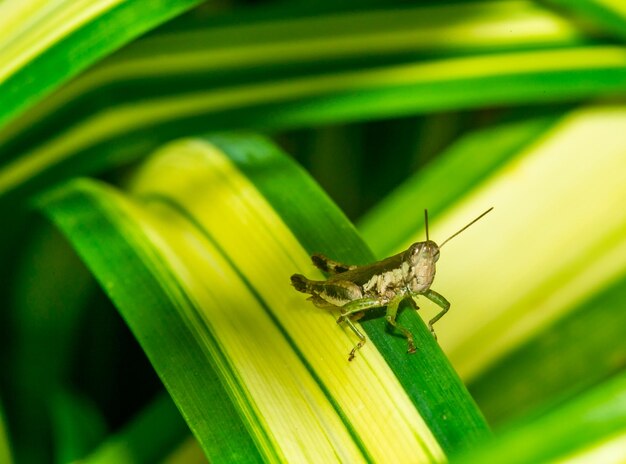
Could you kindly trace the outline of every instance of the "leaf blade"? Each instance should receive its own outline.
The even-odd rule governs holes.
[[[110,0],[100,0],[91,4],[89,9],[68,1],[56,3],[51,9],[52,15],[42,15],[37,28],[14,31],[14,37],[9,36],[4,39],[15,47],[2,48],[5,54],[13,53],[15,57],[3,57],[0,73],[0,92],[3,96],[3,104],[0,113],[0,125],[36,101],[66,79],[76,74],[93,62],[154,26],[197,4],[199,0],[177,0],[173,2],[122,2]],[[9,15],[14,8],[16,16],[20,15],[20,9],[28,11],[34,5],[17,2],[7,2],[3,5]],[[46,29],[50,36],[45,41],[36,36]],[[29,79],[32,75],[37,76],[37,80]],[[28,40],[34,42],[29,48]]]
[[[143,327],[135,332],[154,364],[173,374],[165,373],[164,382],[172,388],[183,390],[188,388],[195,394],[216,399],[205,403],[215,408],[210,414],[216,418],[227,418],[214,429],[208,428],[202,412],[192,408],[184,408],[184,415],[192,430],[202,437],[201,443],[208,456],[227,456],[252,462],[260,462],[260,458],[255,448],[243,432],[244,428],[230,404],[227,394],[217,381],[211,381],[216,375],[207,364],[199,364],[193,359],[206,359],[194,344],[168,345],[168,349],[178,347],[175,364],[169,363],[172,353],[162,347],[160,334],[166,333],[176,339],[184,339],[189,336],[181,319],[167,315],[173,311],[168,295],[158,282],[158,277],[146,272],[143,262],[152,258],[136,251],[143,248],[128,246],[127,237],[134,237],[134,244],[144,242],[145,236],[128,225],[132,222],[120,221],[120,210],[111,209],[114,202],[121,200],[111,190],[90,182],[78,181],[72,186],[56,192],[45,200],[45,211],[64,233],[72,237],[73,243],[82,258],[90,264],[101,284],[115,303],[127,310],[123,315],[131,328]],[[160,318],[155,318],[133,303],[140,289],[143,302],[147,301],[154,310],[163,306],[170,308],[160,312]],[[117,266],[111,266],[112,261],[130,271],[125,274],[126,283],[136,283],[131,290],[114,284],[117,280]],[[190,400],[191,395],[183,395],[178,401],[179,406]],[[228,438],[234,436],[241,437],[237,444],[232,443]],[[107,249],[108,260],[97,251]],[[101,234],[90,234],[93,229],[100,230]],[[201,376],[188,375],[194,372],[202,372]]]

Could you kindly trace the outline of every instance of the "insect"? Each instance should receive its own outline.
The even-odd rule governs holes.
[[[428,213],[425,209],[425,219],[426,241],[414,243],[405,251],[380,261],[362,266],[345,264],[332,260],[321,254],[312,255],[312,262],[316,267],[330,275],[325,282],[310,280],[300,274],[291,275],[291,283],[297,291],[311,295],[308,299],[319,307],[336,307],[341,310],[337,323],[345,322],[360,340],[349,353],[348,361],[353,361],[356,352],[366,343],[366,338],[354,323],[363,316],[365,311],[386,306],[386,322],[406,336],[408,347],[407,353],[414,353],[416,349],[412,333],[395,320],[400,305],[406,298],[415,310],[419,309],[415,301],[416,296],[423,295],[442,309],[428,323],[429,328],[436,340],[436,336],[433,326],[450,309],[450,303],[441,295],[430,288],[435,276],[435,265],[440,255],[440,248],[491,211],[493,206],[448,238],[439,246],[429,239],[428,224]]]

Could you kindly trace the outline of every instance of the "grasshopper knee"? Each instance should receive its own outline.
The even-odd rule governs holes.
[[[357,266],[341,263],[333,260],[320,253],[313,254],[311,257],[313,263],[316,267],[324,272],[331,274],[339,274],[350,270],[355,268]]]

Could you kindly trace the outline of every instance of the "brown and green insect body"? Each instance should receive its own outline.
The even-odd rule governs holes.
[[[399,306],[404,300],[408,300],[415,310],[419,309],[415,301],[416,296],[423,295],[441,307],[441,311],[429,321],[429,327],[436,339],[433,326],[449,309],[450,303],[441,295],[430,289],[435,275],[435,264],[439,258],[440,246],[428,239],[428,228],[427,211],[425,214],[427,241],[412,244],[406,251],[378,262],[362,266],[348,265],[334,261],[320,254],[313,254],[312,259],[314,265],[330,275],[326,281],[313,281],[299,274],[292,275],[291,281],[296,290],[311,295],[309,299],[318,307],[338,307],[342,311],[337,323],[345,322],[360,339],[349,355],[349,361],[353,359],[356,351],[364,345],[366,338],[354,323],[363,315],[364,311],[386,306],[386,321],[404,334],[407,339],[409,354],[416,351],[413,335],[410,331],[396,322],[396,317]],[[441,244],[441,246],[485,215],[491,208]]]

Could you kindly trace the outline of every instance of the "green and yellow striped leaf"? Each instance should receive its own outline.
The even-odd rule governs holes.
[[[406,340],[388,333],[381,318],[362,324],[371,339],[351,364],[346,357],[355,341],[352,334],[336,324],[334,315],[314,307],[288,285],[292,272],[316,273],[308,257],[313,246],[341,259],[367,260],[369,254],[352,227],[305,174],[264,139],[248,136],[217,136],[207,140],[183,140],[161,150],[143,166],[131,185],[132,197],[94,182],[78,181],[61,190],[48,200],[46,210],[77,248],[126,319],[208,455],[251,460],[288,461],[305,458],[312,461],[411,460],[441,462],[445,454],[468,446],[489,434],[479,412],[419,318],[408,312],[402,320],[418,334],[420,350],[416,356],[406,355]],[[244,428],[249,445],[226,451],[214,449],[216,440],[228,428]],[[127,275],[116,278],[121,263],[134,269],[132,282]],[[216,412],[227,398],[232,407]]]
[[[626,53],[618,45],[592,40],[557,15],[530,2],[480,3],[441,7],[391,8],[364,13],[347,29],[342,25],[353,21],[352,15],[333,13],[321,18],[281,20],[281,27],[266,18],[243,25],[175,32],[168,31],[149,37],[93,69],[0,130],[0,195],[5,204],[73,175],[92,173],[111,165],[135,159],[173,138],[214,130],[253,128],[276,130],[339,122],[371,120],[455,109],[469,109],[534,102],[559,102],[626,92]],[[317,31],[328,23],[329,35],[321,42]],[[515,18],[517,35],[511,35],[510,19]],[[381,50],[379,58],[365,60],[374,50]],[[439,40],[433,40],[435,30],[440,30]],[[458,37],[454,43],[447,43],[448,37]],[[459,47],[458,41],[470,48]]]
[[[466,463],[507,462],[512,464],[534,462],[583,463],[590,462],[623,463],[626,440],[626,375],[622,373],[602,383],[574,400],[555,408],[542,416],[529,418],[510,427],[491,442],[457,459],[451,462]]]
[[[518,413],[553,395],[579,390],[621,369],[618,361],[625,355],[620,333],[604,327],[607,322],[621,328],[623,281],[626,270],[626,216],[621,200],[626,197],[624,143],[621,133],[626,129],[626,108],[621,105],[595,105],[578,108],[556,121],[552,116],[505,124],[464,138],[425,170],[417,174],[364,219],[362,229],[366,240],[384,256],[405,248],[410,242],[423,240],[424,234],[417,214],[401,214],[432,206],[431,236],[440,242],[488,206],[496,207],[493,213],[442,249],[438,275],[433,287],[452,301],[452,309],[442,322],[441,344],[464,380],[476,383],[472,389],[494,421],[506,418],[505,411]],[[546,379],[546,370],[554,370],[551,380]],[[607,358],[602,362],[593,362],[594,357]]]
[[[626,6],[619,0],[579,0],[575,2],[569,2],[565,0],[548,0],[548,2],[558,7],[560,11],[568,12],[576,19],[584,24],[591,23],[599,29],[622,39],[626,39]]]
[[[224,461],[463,462],[497,461],[616,462],[623,456],[624,326],[626,219],[624,208],[626,62],[624,8],[617,0],[546,1],[382,2],[226,2],[120,0],[0,1],[0,227],[2,359],[0,461],[183,462]],[[496,210],[443,248],[434,288],[452,301],[452,309],[437,326],[443,348],[481,406],[479,412],[457,375],[414,311],[406,309],[399,318],[419,339],[419,354],[406,355],[406,341],[376,316],[361,322],[370,341],[352,364],[346,359],[355,337],[335,322],[335,314],[314,307],[288,285],[291,272],[321,277],[308,258],[313,251],[355,264],[373,261],[423,239],[422,209],[428,208],[432,217],[431,236],[440,242],[491,205]],[[357,218],[366,242],[313,181],[267,139],[252,134],[197,136],[232,129],[271,131],[274,139],[289,149],[351,218]],[[43,192],[45,208],[90,268],[82,267],[69,247],[26,208]],[[148,356],[147,360],[92,279],[92,271]],[[116,362],[138,370],[119,381]],[[492,442],[482,414],[500,431]],[[404,185],[368,212],[369,208],[397,184]],[[103,175],[103,180],[66,180],[90,174]],[[435,309],[424,301],[421,316],[428,318]],[[154,367],[168,393],[151,374]]]
[[[6,0],[0,6],[0,69],[0,92],[2,104],[0,108],[0,126],[17,113],[29,107],[61,83],[83,70],[89,65],[155,26],[198,4],[200,0],[143,1],[139,0],[124,1],[118,0],[77,1],[65,0],[46,1],[40,0],[21,1],[17,0]]]

